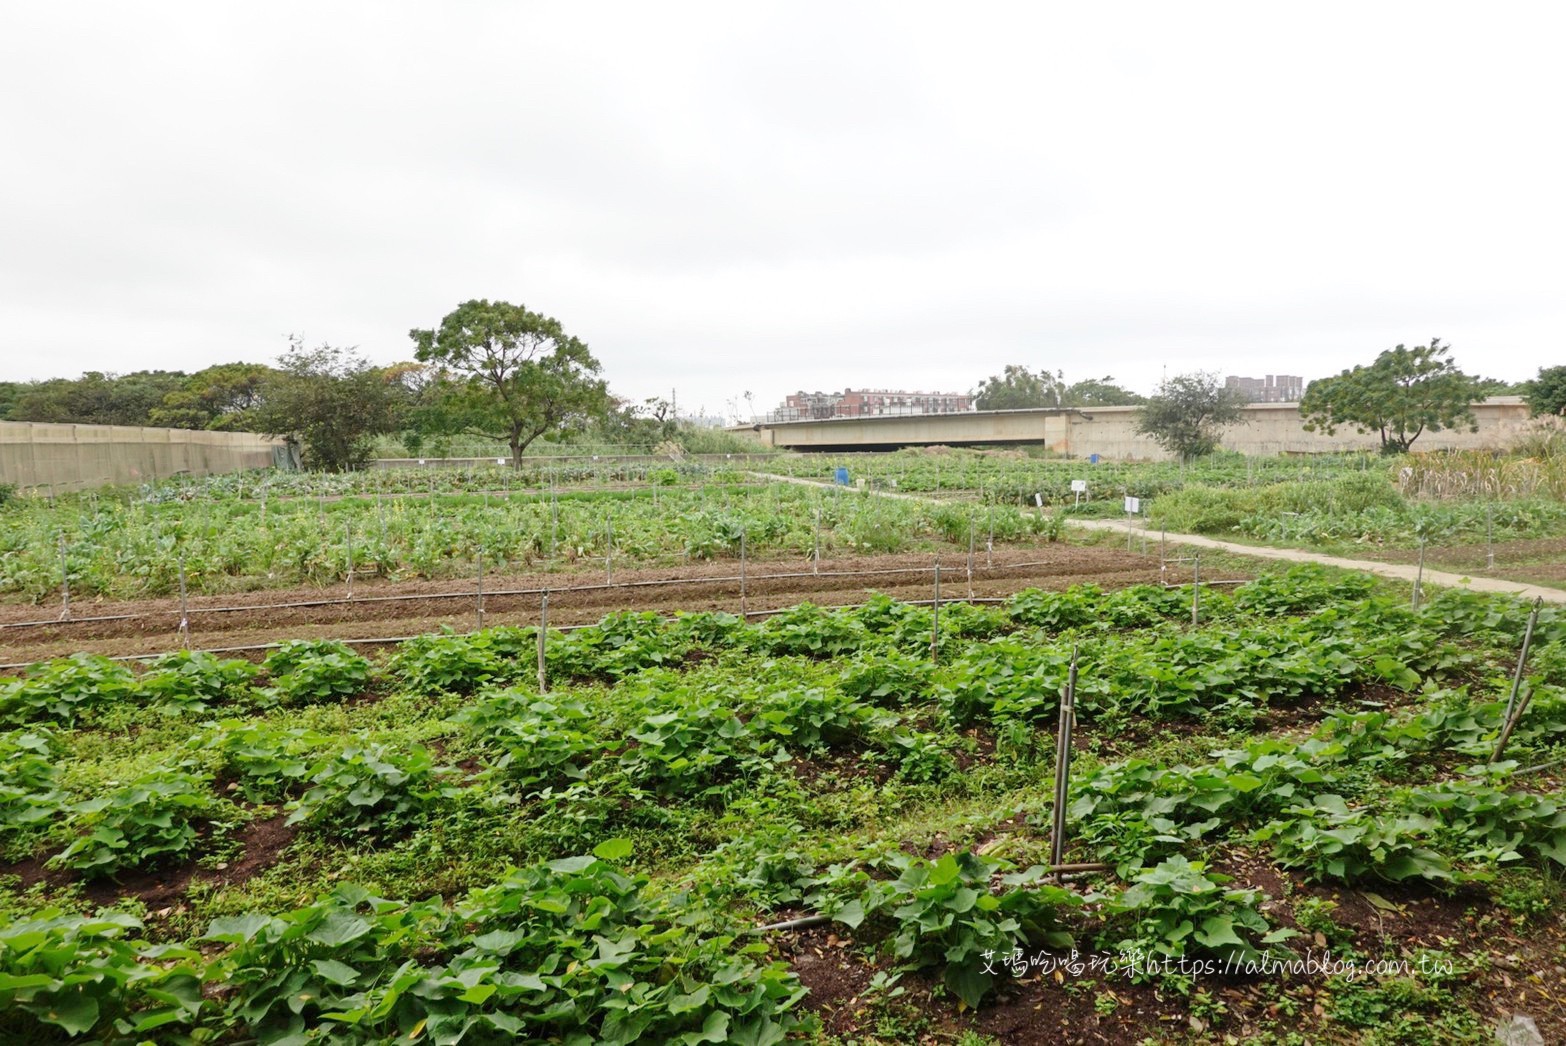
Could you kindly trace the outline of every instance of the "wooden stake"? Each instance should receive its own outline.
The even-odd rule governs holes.
[[[1052,823],[1050,859],[1051,870],[1058,870],[1062,864],[1065,840],[1066,809],[1068,794],[1071,735],[1074,722],[1074,699],[1078,669],[1078,651],[1074,645],[1065,689],[1062,695],[1058,713],[1057,741],[1055,758],[1054,803]]]

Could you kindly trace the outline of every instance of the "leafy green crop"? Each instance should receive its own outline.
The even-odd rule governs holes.
[[[1100,935],[1100,942],[1124,955],[1138,953],[1155,958],[1210,957],[1225,961],[1259,959],[1259,946],[1278,943],[1297,934],[1290,928],[1272,929],[1258,908],[1263,896],[1258,890],[1225,888],[1231,877],[1209,871],[1203,863],[1172,855],[1155,866],[1137,871],[1124,891],[1101,898],[1107,927]]]
[[[160,704],[187,714],[206,712],[215,706],[238,703],[250,697],[252,684],[259,672],[251,663],[238,659],[222,659],[208,652],[186,650],[171,653],[155,659],[137,681],[138,690],[153,704]]]
[[[1383,811],[1350,808],[1340,796],[1323,792],[1310,803],[1289,807],[1285,819],[1271,822],[1254,832],[1256,842],[1271,842],[1275,858],[1285,867],[1303,869],[1311,879],[1357,882],[1371,878],[1398,881],[1414,878],[1443,883],[1454,879],[1450,861],[1426,845],[1436,825],[1430,818],[1411,814],[1390,817]]]
[[[289,824],[302,822],[326,834],[350,838],[356,835],[392,836],[425,820],[445,801],[457,795],[454,787],[442,781],[446,768],[436,766],[430,753],[418,744],[399,749],[379,744],[353,744],[320,759],[311,769],[310,786],[287,819]]]
[[[36,667],[24,678],[0,684],[0,725],[18,725],[41,720],[49,720],[68,726],[74,724],[83,710],[128,700],[136,693],[136,679],[127,667],[99,655],[81,653]]]
[[[57,787],[57,765],[64,748],[56,736],[45,727],[0,732],[0,844],[25,829],[41,826],[57,817],[64,805],[64,797]]]
[[[142,922],[124,913],[110,911],[89,917],[47,908],[29,919],[0,926],[0,1035],[10,1042],[55,1041],[61,1031],[72,1038],[92,1033],[107,1040],[110,1031],[144,1040],[145,1033],[193,1019],[202,1009],[200,954],[192,949],[172,945],[154,946],[126,940],[126,932],[142,929]]]
[[[357,695],[369,685],[371,668],[369,661],[353,652],[346,644],[332,640],[297,640],[284,643],[266,658],[262,666],[273,679],[269,694],[282,705],[298,705],[331,701]]]
[[[181,770],[154,770],[104,795],[74,805],[72,825],[86,831],[51,861],[94,878],[114,876],[123,871],[189,858],[196,852],[199,826],[221,815],[222,807],[210,790],[210,780]]]

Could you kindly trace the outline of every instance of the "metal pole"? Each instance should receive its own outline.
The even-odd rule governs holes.
[[[58,543],[61,568],[62,586],[62,609],[59,620],[64,621],[70,620],[70,601],[69,578],[66,541],[62,532],[59,536]]]
[[[547,692],[546,642],[548,623],[548,606],[549,594],[547,588],[541,594],[540,620],[537,638],[537,669],[538,689],[541,695]]]
[[[483,589],[484,571],[483,549],[479,548],[477,558],[477,575],[476,606],[477,626],[481,631],[484,627],[484,593]]]
[[[178,630],[183,648],[189,649],[189,632],[188,609],[187,587],[184,556],[182,552],[178,558],[178,576],[180,607],[180,620],[178,626]]]
[[[553,485],[553,470],[551,470],[550,478],[551,482],[550,496],[551,500],[551,524],[550,557],[552,560],[556,555],[559,519],[558,512],[558,502]]]
[[[1201,585],[1200,576],[1200,558],[1199,553],[1195,558],[1194,565],[1192,603],[1192,613],[1191,622],[1193,627],[1199,624],[1199,602]]]
[[[740,600],[742,619],[748,620],[747,573],[747,551],[746,530],[742,528],[740,536]]]
[[[974,594],[973,587],[973,577],[976,541],[976,524],[971,510],[969,516],[969,538],[966,565],[966,576],[968,592],[968,596],[971,600]]]
[[[1421,537],[1419,545],[1418,565],[1412,595],[1412,606],[1415,610],[1419,609],[1421,600],[1422,578],[1425,560],[1425,540]]]
[[[931,658],[934,663],[939,663],[939,627],[941,592],[941,567],[937,557],[934,566],[934,591],[932,609]]]
[[[819,570],[821,554],[820,540],[821,532],[821,510],[818,506],[815,511],[813,547],[813,553],[812,574],[819,574]]]
[[[988,510],[988,534],[986,548],[986,569],[992,569],[993,565],[994,523],[994,505],[990,504]]]
[[[1493,570],[1495,564],[1493,546],[1493,503],[1486,503],[1486,561],[1488,570]]]

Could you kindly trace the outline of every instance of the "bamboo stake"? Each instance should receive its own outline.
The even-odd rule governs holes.
[[[746,530],[742,528],[740,536],[740,602],[742,619],[748,620],[747,575],[747,551]]]
[[[1499,762],[1512,734],[1521,718],[1532,696],[1531,690],[1526,692],[1519,698],[1525,665],[1530,648],[1535,626],[1543,598],[1536,600],[1528,621],[1513,680],[1502,729],[1491,762]]]

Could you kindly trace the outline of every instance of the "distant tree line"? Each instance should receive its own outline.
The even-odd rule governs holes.
[[[0,383],[0,420],[259,432],[299,443],[307,467],[336,471],[362,467],[372,456],[378,439],[395,436],[411,454],[456,436],[493,440],[516,464],[537,440],[560,442],[578,438],[646,451],[689,449],[696,452],[751,449],[735,436],[697,431],[676,419],[671,402],[654,398],[638,405],[612,396],[587,345],[566,332],[558,321],[517,304],[477,300],[463,303],[433,328],[411,330],[415,360],[374,366],[352,349],[322,345],[311,349],[295,335],[275,364],[226,363],[189,374],[180,371],[88,372],[78,378]]]
[[[1471,405],[1496,394],[1522,394],[1534,416],[1566,415],[1566,366],[1541,367],[1536,379],[1516,385],[1463,373],[1450,357],[1450,346],[1432,338],[1428,344],[1410,348],[1400,344],[1379,354],[1374,361],[1310,383],[1299,407],[1305,430],[1330,435],[1345,426],[1378,435],[1383,454],[1406,453],[1423,433],[1462,428],[1478,431]],[[983,380],[974,392],[978,410],[1049,407],[1074,408],[1136,404],[1136,429],[1184,460],[1216,451],[1225,428],[1245,422],[1244,397],[1223,385],[1216,373],[1197,372],[1166,378],[1152,397],[1141,397],[1115,384],[1111,377],[1067,384],[1062,373],[1008,364],[1001,374]]]

